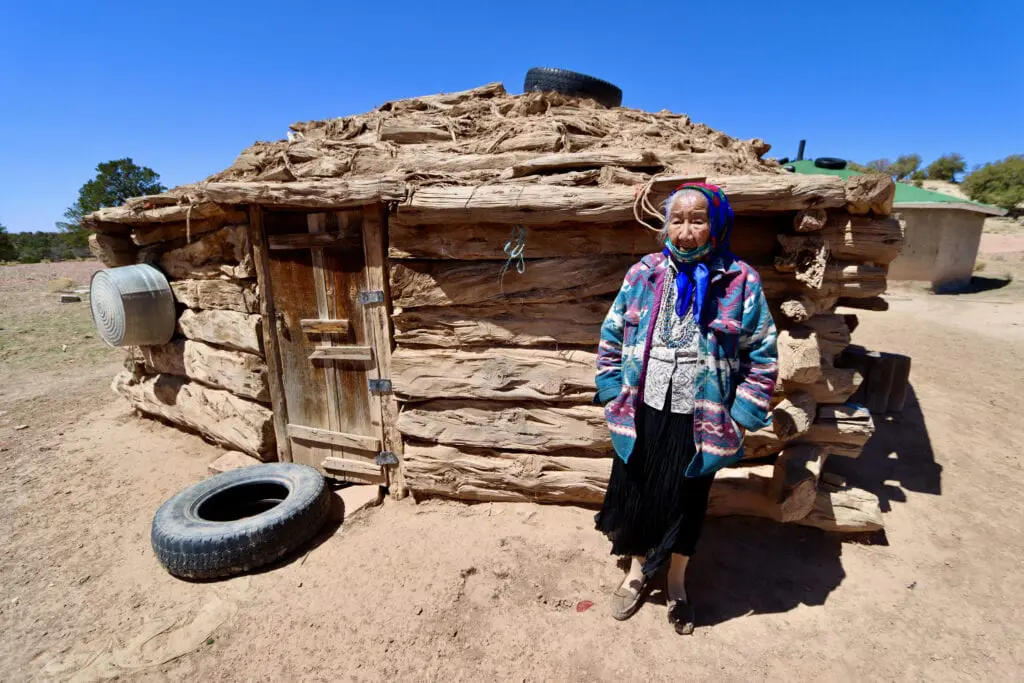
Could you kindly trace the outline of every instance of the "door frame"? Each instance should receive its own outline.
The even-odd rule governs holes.
[[[363,206],[362,236],[364,256],[364,281],[367,292],[381,292],[379,299],[363,305],[363,316],[367,338],[364,343],[372,349],[375,362],[367,371],[368,379],[384,380],[372,394],[371,411],[380,413],[380,450],[376,459],[384,485],[392,485],[401,478],[399,468],[403,452],[401,435],[396,426],[398,405],[390,384],[393,339],[390,320],[391,300],[387,267],[387,207],[382,202]],[[279,335],[281,320],[274,301],[274,286],[270,272],[269,246],[263,219],[263,208],[258,205],[249,205],[250,238],[260,294],[259,301],[278,459],[285,462],[293,461],[284,378]],[[303,212],[308,214],[329,213],[335,210],[351,210],[356,207],[326,208]],[[328,475],[344,479],[351,479],[322,467]]]

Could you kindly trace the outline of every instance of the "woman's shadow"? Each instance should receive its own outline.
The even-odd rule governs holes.
[[[841,563],[842,537],[812,528],[779,524],[773,521],[740,517],[707,519],[699,549],[687,571],[687,592],[696,612],[699,625],[712,625],[750,614],[786,612],[800,605],[823,605],[831,592],[837,588],[846,576]]]
[[[887,543],[884,532],[853,534],[827,533],[814,528],[744,517],[728,517],[707,519],[698,550],[687,572],[687,593],[696,610],[699,625],[712,625],[750,614],[787,612],[799,605],[821,606],[846,577],[841,558],[844,543]],[[831,456],[824,469],[843,475],[850,484],[877,494],[883,514],[891,510],[893,504],[906,502],[905,490],[940,496],[942,467],[936,462],[921,407],[913,388],[909,386],[906,404],[901,414],[894,416],[874,416],[876,430],[858,459]],[[664,602],[664,596],[656,583],[652,601]]]

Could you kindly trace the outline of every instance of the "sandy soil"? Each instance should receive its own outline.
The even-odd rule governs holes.
[[[264,572],[219,582],[186,583],[161,570],[149,546],[149,523],[157,506],[181,487],[201,479],[218,450],[197,438],[133,416],[106,388],[118,364],[116,353],[103,350],[89,362],[26,370],[20,351],[0,361],[0,535],[7,551],[0,555],[0,671],[4,679],[257,680],[570,680],[931,679],[1017,680],[1024,665],[1024,576],[1018,569],[1024,550],[1024,482],[1015,420],[1024,373],[1024,297],[1005,289],[952,297],[908,291],[892,295],[890,313],[862,313],[857,339],[870,347],[913,355],[913,394],[902,417],[882,422],[862,459],[833,465],[882,497],[886,536],[858,542],[813,530],[739,518],[710,520],[688,582],[702,624],[692,638],[676,637],[668,625],[660,592],[630,621],[618,624],[607,615],[605,600],[621,576],[603,538],[591,529],[591,512],[573,507],[394,502],[359,513],[327,531],[309,551]],[[35,290],[56,275],[15,283],[0,274],[0,327],[29,301],[42,306],[53,296]],[[23,324],[82,313],[67,306]],[[577,612],[581,600],[594,601],[593,609]]]

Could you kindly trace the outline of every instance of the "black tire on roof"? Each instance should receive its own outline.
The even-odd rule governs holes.
[[[584,97],[593,99],[607,107],[616,107],[621,105],[623,91],[618,87],[606,81],[584,74],[562,69],[543,67],[533,67],[527,72],[524,83],[524,92],[541,91],[553,91],[572,96]]]
[[[305,544],[321,529],[329,514],[330,495],[322,475],[314,468],[294,463],[271,463],[224,472],[184,489],[160,506],[153,520],[151,538],[154,551],[161,564],[173,575],[190,579],[208,579],[242,573],[270,563]]]
[[[846,160],[840,158],[828,157],[819,157],[814,160],[814,164],[816,167],[834,170],[846,169],[847,164]]]

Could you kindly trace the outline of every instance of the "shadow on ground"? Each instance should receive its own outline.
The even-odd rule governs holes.
[[[883,512],[891,511],[893,502],[906,502],[906,491],[938,495],[942,494],[941,479],[942,467],[936,462],[924,416],[912,384],[909,388],[903,412],[886,416],[874,415],[876,431],[867,443],[861,456],[855,459],[833,457],[828,460],[826,470],[842,474],[850,484],[877,494]]]
[[[698,625],[710,626],[747,615],[788,612],[800,605],[823,605],[829,594],[839,586],[845,575],[840,559],[843,539],[816,529],[751,518],[731,517],[707,519],[699,550],[687,571],[687,590],[697,615]]]
[[[701,625],[713,625],[750,614],[778,613],[790,611],[799,605],[823,605],[830,594],[846,578],[841,559],[843,542],[887,543],[883,534],[831,534],[815,529],[750,518],[708,518],[698,551],[688,572],[688,589]],[[942,467],[936,463],[924,417],[913,387],[909,385],[907,399],[901,414],[875,417],[876,430],[859,459],[831,457],[825,469],[843,475],[851,485],[865,489],[877,495],[883,512],[891,511],[893,502],[906,502],[906,490],[940,496]],[[664,602],[664,595],[657,583],[650,599],[654,602]]]
[[[994,277],[972,276],[969,283],[934,287],[933,292],[940,295],[975,294],[1004,288],[1013,282],[1013,277],[1000,278]]]

